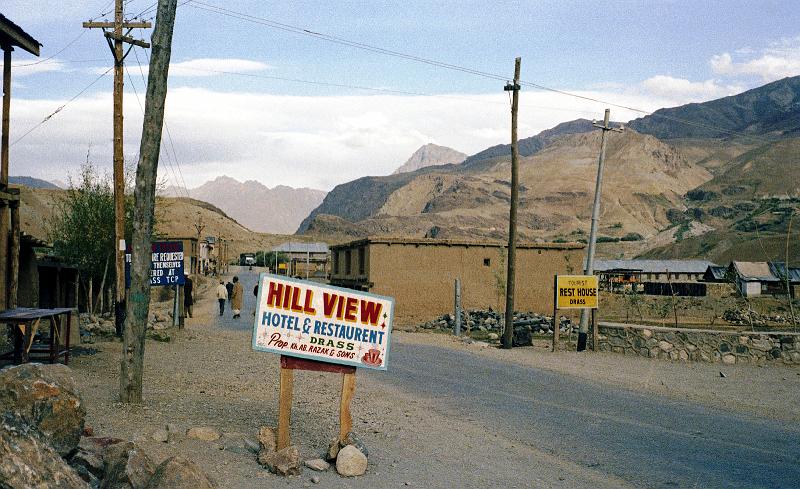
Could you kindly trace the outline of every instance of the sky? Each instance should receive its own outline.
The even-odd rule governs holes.
[[[529,0],[525,2],[449,0],[362,1],[178,0],[159,177],[166,184],[192,188],[221,175],[275,185],[328,189],[361,176],[390,174],[423,144],[434,143],[472,154],[493,145],[510,143],[510,104],[503,85],[513,77],[514,57],[522,57],[519,128],[521,138],[575,118],[600,119],[608,106],[613,120],[628,121],[655,109],[729,96],[787,76],[800,75],[800,11],[794,1],[619,0],[611,2]],[[0,12],[43,44],[39,59],[19,49],[12,56],[11,173],[65,183],[87,159],[110,173],[112,154],[112,56],[100,30],[82,29],[82,21],[113,19],[112,0],[3,0]],[[149,52],[135,47],[126,58],[124,107],[126,160],[133,166],[138,157]],[[125,1],[126,18],[154,18],[154,0]],[[603,104],[535,88],[532,84],[599,99]],[[135,29],[131,35],[148,41],[153,29]],[[608,104],[624,105],[641,111],[624,110]]]

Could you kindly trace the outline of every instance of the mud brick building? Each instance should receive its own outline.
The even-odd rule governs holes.
[[[368,238],[331,247],[331,284],[394,297],[397,326],[409,326],[454,310],[454,280],[460,278],[463,309],[491,308],[498,310],[504,309],[507,246],[502,242],[489,241],[381,238]],[[580,274],[585,245],[575,243],[520,243],[517,248],[515,309],[553,313],[553,275],[558,274]]]

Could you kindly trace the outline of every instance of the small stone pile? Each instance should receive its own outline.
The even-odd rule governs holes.
[[[113,313],[105,313],[98,315],[86,313],[80,313],[79,320],[81,343],[94,343],[98,340],[111,338],[115,336],[116,332],[115,325],[115,319]],[[172,321],[173,313],[170,311],[162,311],[155,309],[150,312],[147,327],[147,337],[156,341],[169,342],[171,338],[167,330],[172,326]]]
[[[368,461],[368,451],[365,444],[351,432],[344,440],[333,440],[328,449],[324,458],[311,459],[303,461],[298,449],[294,444],[277,451],[277,438],[274,428],[263,426],[259,429],[258,440],[259,449],[257,456],[257,462],[275,474],[283,476],[300,475],[303,466],[318,472],[325,472],[333,465],[339,475],[346,477],[354,477],[362,475],[366,472]],[[319,483],[319,478],[314,476],[310,479],[315,483]]]
[[[752,320],[753,326],[766,326],[771,323],[774,324],[787,324],[791,322],[791,319],[787,317],[779,315],[767,315],[761,314],[755,311],[750,311],[743,309],[726,309],[722,315],[722,319],[732,324],[741,325],[750,325]]]
[[[139,489],[213,489],[217,487],[193,462],[181,457],[172,457],[157,465],[133,442],[115,438],[93,436],[93,430],[85,425],[85,410],[68,367],[61,365],[27,364],[0,370],[0,487],[54,489],[124,488]]]
[[[532,345],[533,335],[552,335],[552,316],[546,316],[531,312],[514,312],[514,333],[513,346],[527,346]],[[462,312],[462,330],[488,332],[488,340],[497,340],[502,334],[504,323],[503,315],[491,309],[486,310],[471,310]],[[455,314],[445,314],[435,319],[421,324],[417,327],[426,330],[438,329],[445,331],[453,331],[455,324]],[[560,334],[565,335],[572,333],[573,326],[569,318],[563,316],[559,317]]]

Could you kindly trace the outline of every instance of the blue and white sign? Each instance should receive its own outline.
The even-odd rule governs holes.
[[[168,241],[165,242],[153,242],[152,245],[150,286],[171,286],[184,284],[184,261],[183,242],[179,241],[172,242]],[[126,249],[125,270],[126,288],[130,288],[130,274],[131,252],[130,245]]]

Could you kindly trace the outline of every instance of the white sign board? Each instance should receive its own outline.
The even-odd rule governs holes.
[[[394,305],[392,298],[280,276],[262,273],[260,277],[252,344],[254,350],[276,353],[332,363],[383,370],[387,369]]]

